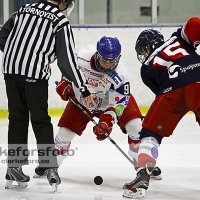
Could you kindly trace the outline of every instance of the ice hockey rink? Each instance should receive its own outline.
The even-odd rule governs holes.
[[[73,157],[71,154],[59,168],[59,172],[62,182],[59,186],[57,193],[53,193],[52,187],[48,183],[46,177],[38,179],[33,179],[34,170],[37,164],[33,163],[23,168],[24,173],[31,177],[28,188],[21,190],[12,189],[8,190],[4,189],[5,181],[6,164],[0,164],[0,200],[126,200],[122,196],[123,191],[122,188],[124,183],[134,179],[136,173],[132,165],[108,139],[98,142],[92,132],[93,123],[89,123],[87,129],[81,137],[77,136],[73,141],[71,146]],[[151,180],[149,188],[146,192],[146,196],[142,199],[155,200],[200,200],[200,130],[199,125],[195,122],[195,118],[193,114],[187,114],[178,125],[174,132],[173,136],[164,139],[160,149],[157,165],[162,169],[162,175],[163,179],[161,181]],[[121,133],[120,129],[115,124],[111,137],[126,153],[128,148],[127,141],[127,135]],[[0,119],[1,146],[5,147],[7,143],[7,119]],[[30,125],[29,136],[29,144],[30,148],[36,147],[34,135]],[[94,180],[94,176],[100,176],[104,179],[102,185],[95,185]],[[52,121],[54,125],[55,134],[58,129],[57,124],[58,118],[54,117]],[[1,155],[1,161],[6,158]],[[34,156],[29,159],[36,159]]]

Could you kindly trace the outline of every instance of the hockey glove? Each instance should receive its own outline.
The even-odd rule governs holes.
[[[71,96],[73,98],[75,98],[75,95],[72,87],[72,83],[64,79],[63,79],[57,84],[56,89],[57,93],[59,94],[62,100],[67,101],[68,101],[68,97]]]
[[[96,136],[97,140],[101,141],[105,139],[108,136],[104,135],[107,133],[109,136],[110,134],[111,133],[114,122],[114,118],[109,114],[103,114],[100,116],[99,123],[93,127],[93,131]]]

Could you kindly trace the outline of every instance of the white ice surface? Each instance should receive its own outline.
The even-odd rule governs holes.
[[[123,192],[122,188],[124,183],[133,180],[136,174],[132,165],[118,150],[108,139],[101,142],[97,141],[92,131],[93,124],[89,123],[83,135],[75,137],[70,148],[75,152],[75,156],[69,156],[64,162],[59,169],[59,173],[62,181],[58,188],[58,192],[54,194],[52,188],[48,183],[45,177],[38,179],[33,179],[34,170],[37,164],[35,163],[23,167],[23,172],[31,177],[28,188],[21,190],[8,190],[4,189],[5,181],[6,164],[0,163],[0,200],[127,200],[121,196]],[[200,200],[200,130],[199,126],[195,121],[194,115],[188,114],[180,122],[174,132],[173,136],[164,139],[162,144],[159,149],[159,156],[157,164],[162,170],[162,174],[163,180],[159,181],[151,180],[149,188],[146,192],[146,196],[142,199],[153,200]],[[123,150],[126,154],[128,149],[127,140],[127,135],[122,134],[119,128],[115,124],[111,137]],[[0,142],[2,149],[6,147],[7,141],[7,119],[0,119]],[[34,134],[30,125],[29,138],[29,148],[36,148]],[[101,176],[103,179],[103,184],[98,186],[94,184],[94,176]],[[58,130],[57,123],[59,118],[52,118],[55,134]],[[5,159],[5,155],[1,155],[1,161]],[[29,159],[36,160],[37,158],[33,156]]]

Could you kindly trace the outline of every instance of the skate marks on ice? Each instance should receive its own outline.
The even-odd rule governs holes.
[[[5,185],[5,180],[6,166],[0,163],[0,200],[84,200],[128,200],[122,197],[123,192],[122,188],[125,183],[135,179],[135,171],[131,165],[109,141],[101,142],[97,142],[92,132],[92,124],[89,124],[83,136],[75,138],[72,144],[71,148],[79,147],[76,151],[76,156],[67,158],[64,162],[64,165],[59,168],[59,172],[62,182],[58,187],[58,191],[54,194],[50,185],[45,177],[38,179],[32,178],[36,165],[30,165],[23,168],[25,173],[31,177],[30,181],[27,188],[22,190],[8,189],[4,189]],[[194,115],[187,115],[178,125],[172,137],[164,139],[160,148],[158,164],[162,171],[163,180],[159,181],[151,179],[149,187],[143,199],[154,200],[199,200],[200,192],[200,160],[199,156],[200,148],[200,128],[195,122]],[[127,153],[127,135],[122,134],[115,125],[111,136],[120,146]],[[5,121],[0,120],[1,142],[6,144],[7,136],[5,132],[7,129]],[[94,184],[94,177],[101,176],[104,182],[100,185]],[[35,144],[34,134],[30,128],[29,143]],[[53,118],[55,133],[56,133],[58,118]]]
[[[21,190],[10,189],[9,191],[4,189],[4,184],[5,180],[1,179],[0,190],[0,196],[7,200],[45,200],[66,200],[64,199],[73,200],[105,200],[122,199],[121,194],[122,190],[119,188],[117,188],[111,184],[108,184],[108,186],[96,185],[93,181],[91,176],[88,177],[80,174],[78,176],[74,176],[69,178],[62,177],[62,183],[58,187],[58,191],[54,194],[52,191],[52,189],[47,180],[46,177],[36,179],[32,179],[29,183],[28,188]],[[66,169],[70,172],[75,172],[74,169]],[[30,174],[30,171],[24,170],[28,174]],[[33,168],[31,171],[35,169]],[[82,172],[84,171],[79,170]]]
[[[112,172],[107,168],[103,169],[110,172],[109,173],[105,172],[101,173],[101,175],[104,179],[103,185],[95,185],[93,181],[93,173],[89,173],[92,169],[64,168],[60,171],[62,182],[58,187],[58,191],[54,194],[51,187],[47,181],[46,177],[35,179],[31,179],[29,183],[28,188],[21,190],[5,190],[4,188],[5,180],[1,178],[0,188],[0,192],[1,200],[63,200],[67,199],[70,200],[126,200],[128,199],[122,197],[123,192],[122,187],[124,183],[130,180],[129,175],[134,172],[127,168],[123,168],[126,172],[121,175],[117,176],[115,172],[120,172],[121,169],[113,169],[114,176],[112,176]],[[200,191],[199,187],[200,183],[199,169],[195,168],[185,168],[179,169],[167,168],[163,168],[163,180],[159,181],[155,180],[151,180],[149,188],[146,192],[146,196],[142,199],[155,200],[186,200],[190,199],[195,200],[199,200]],[[29,168],[29,169],[24,170],[27,174],[31,175],[34,169]],[[66,173],[62,173],[65,171],[68,172],[68,178]],[[187,173],[191,169],[191,173]],[[183,175],[188,174],[188,177]],[[192,175],[196,173],[196,176]]]

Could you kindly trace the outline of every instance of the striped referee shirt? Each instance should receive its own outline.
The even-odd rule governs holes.
[[[68,20],[59,9],[57,5],[45,1],[39,3],[31,4],[27,4],[22,7],[10,17],[10,18],[3,26],[0,32],[0,48],[3,52],[3,64],[2,71],[5,78],[18,78],[31,81],[44,80],[48,80],[51,74],[50,64],[57,59],[57,64],[63,74],[68,80],[73,81],[76,86],[80,88],[80,90],[84,96],[88,96],[90,94],[87,88],[86,80],[83,74],[78,70],[77,57],[75,53],[75,48],[74,39],[71,26]]]

